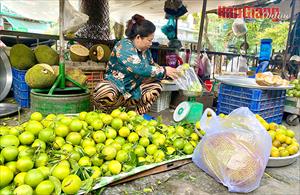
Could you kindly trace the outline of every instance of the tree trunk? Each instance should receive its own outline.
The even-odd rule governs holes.
[[[108,0],[82,0],[80,5],[80,9],[81,11],[89,16],[89,19],[87,23],[77,32],[77,36],[81,38],[85,38],[97,40],[109,40],[110,38],[110,32],[109,11],[109,5]],[[85,44],[88,48],[92,46],[92,45],[96,43],[96,41],[91,40]]]
[[[208,14],[205,18],[204,31],[204,38],[207,45],[209,51],[215,51],[215,50],[208,37],[208,21],[209,23]]]

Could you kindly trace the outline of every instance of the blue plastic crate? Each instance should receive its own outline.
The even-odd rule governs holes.
[[[21,81],[25,81],[25,75],[27,71],[28,70],[20,70],[13,68],[12,67],[12,72],[13,78],[18,80]]]
[[[238,96],[233,96],[221,93],[219,93],[218,102],[220,102],[230,104],[241,107],[247,107],[251,110],[260,110],[265,109],[272,108],[275,106],[273,105],[279,106],[283,106],[284,104],[285,97],[273,98],[274,99],[264,100],[260,100],[262,101],[257,100],[253,100],[245,98],[237,97]]]
[[[17,97],[15,97],[16,102],[23,108],[27,108],[30,107],[30,99],[24,99]]]
[[[18,97],[22,99],[29,99],[30,97],[30,90],[20,90],[17,88],[13,86],[14,96],[14,97]]]
[[[29,107],[30,105],[30,87],[26,84],[25,79],[26,70],[18,70],[13,68],[12,70],[13,74],[13,85],[12,83],[13,89],[14,97],[17,103],[22,107]]]
[[[17,90],[26,91],[30,91],[30,88],[25,81],[20,80],[16,79],[13,79],[13,87],[19,89]]]
[[[265,119],[268,123],[269,123],[273,122],[277,124],[281,124],[282,122],[283,114],[281,114],[279,115],[270,117]]]
[[[255,112],[251,111],[255,114],[259,114],[262,117],[269,123],[274,122],[278,124],[281,124],[282,122],[282,118],[283,114],[276,115],[276,112],[268,110],[263,111]],[[225,107],[219,108],[218,106],[218,114],[222,113],[224,114],[228,114],[232,112],[232,110],[236,109],[238,107],[232,108],[234,107],[228,108],[223,108]],[[283,112],[283,107],[280,107],[276,109],[278,109],[282,110],[281,113]],[[277,112],[278,114],[278,111]]]
[[[268,121],[275,122],[280,122],[281,124],[282,118],[282,114],[283,114],[286,91],[284,90],[266,90],[247,88],[234,86],[223,84],[222,83],[220,87],[217,108],[217,112],[218,114],[222,113],[227,114],[240,107],[248,107],[253,113],[258,114]]]
[[[233,86],[225,84],[221,84],[220,87],[219,93],[229,95],[233,97],[235,97],[252,100],[257,100],[257,101],[274,99],[278,98],[285,97],[286,93],[286,91],[284,90],[266,90],[256,89],[241,87]]]

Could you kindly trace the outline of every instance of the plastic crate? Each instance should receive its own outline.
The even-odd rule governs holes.
[[[104,71],[96,71],[98,70],[89,71],[83,70],[84,73],[87,77],[87,85],[92,95],[94,90],[94,89],[97,83],[101,81],[102,79],[103,81]]]
[[[171,100],[171,93],[173,92],[169,91],[162,91],[159,97],[158,98],[153,104],[150,109],[150,111],[155,112],[160,112],[168,108],[169,108]]]
[[[266,90],[256,89],[241,87],[233,86],[225,84],[221,84],[220,86],[219,93],[229,95],[233,97],[235,97],[257,101],[267,100],[279,98],[287,96],[286,95],[286,90]]]
[[[22,107],[29,107],[30,105],[30,87],[26,84],[25,79],[25,75],[27,71],[28,70],[19,70],[12,68],[13,80],[13,91],[14,97],[17,103]]]
[[[217,108],[217,113],[219,114],[221,113],[228,114],[237,108],[242,107],[248,107],[253,113],[258,114],[264,118],[268,122],[272,122],[281,123],[283,114],[285,101],[286,97],[286,90],[265,90],[248,88],[233,86],[225,84],[220,84],[219,94]]]

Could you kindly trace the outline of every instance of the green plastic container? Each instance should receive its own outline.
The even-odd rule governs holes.
[[[173,117],[174,121],[178,122],[182,121],[186,121],[191,123],[195,123],[200,120],[203,113],[203,104],[193,101],[184,101],[177,106],[174,112]]]
[[[79,93],[77,92],[67,92],[70,94],[62,94],[50,95],[43,93],[39,93],[34,90],[31,90],[30,96],[31,104],[31,109],[32,111],[36,111],[42,113],[43,115],[47,115],[51,113],[58,114],[69,114],[78,113],[84,111],[89,111],[90,109],[90,94],[88,90],[84,92]]]

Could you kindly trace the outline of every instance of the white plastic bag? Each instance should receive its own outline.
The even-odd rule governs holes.
[[[204,74],[205,76],[209,76],[211,73],[211,63],[206,53],[203,53],[203,58],[202,59],[205,69],[204,70]]]
[[[70,33],[74,33],[84,24],[88,21],[89,17],[89,16],[74,9],[74,8],[70,3],[68,0],[65,0],[64,7],[64,26],[63,33],[66,34]]]
[[[195,164],[216,180],[226,186],[227,186],[230,192],[242,192],[246,193],[255,190],[259,185],[268,161],[273,141],[265,129],[256,118],[254,114],[246,106],[233,111],[225,118],[218,117],[211,109],[206,109],[200,122],[202,128],[206,133],[194,151],[192,159]],[[211,118],[207,117],[207,112],[213,113]]]
[[[247,33],[247,29],[246,24],[244,20],[245,19],[238,18],[236,19],[235,19],[232,25],[232,28],[234,35],[238,37],[241,36],[245,35]]]
[[[242,56],[237,56],[239,57],[233,57],[235,58],[231,59],[227,65],[226,70],[228,72],[247,72],[248,70],[247,64],[247,60],[246,58]]]
[[[182,76],[175,80],[174,81],[178,88],[185,91],[194,92],[201,92],[202,90],[202,86],[193,68],[191,67],[187,68],[183,67],[187,64],[185,64],[176,68],[179,70]]]

